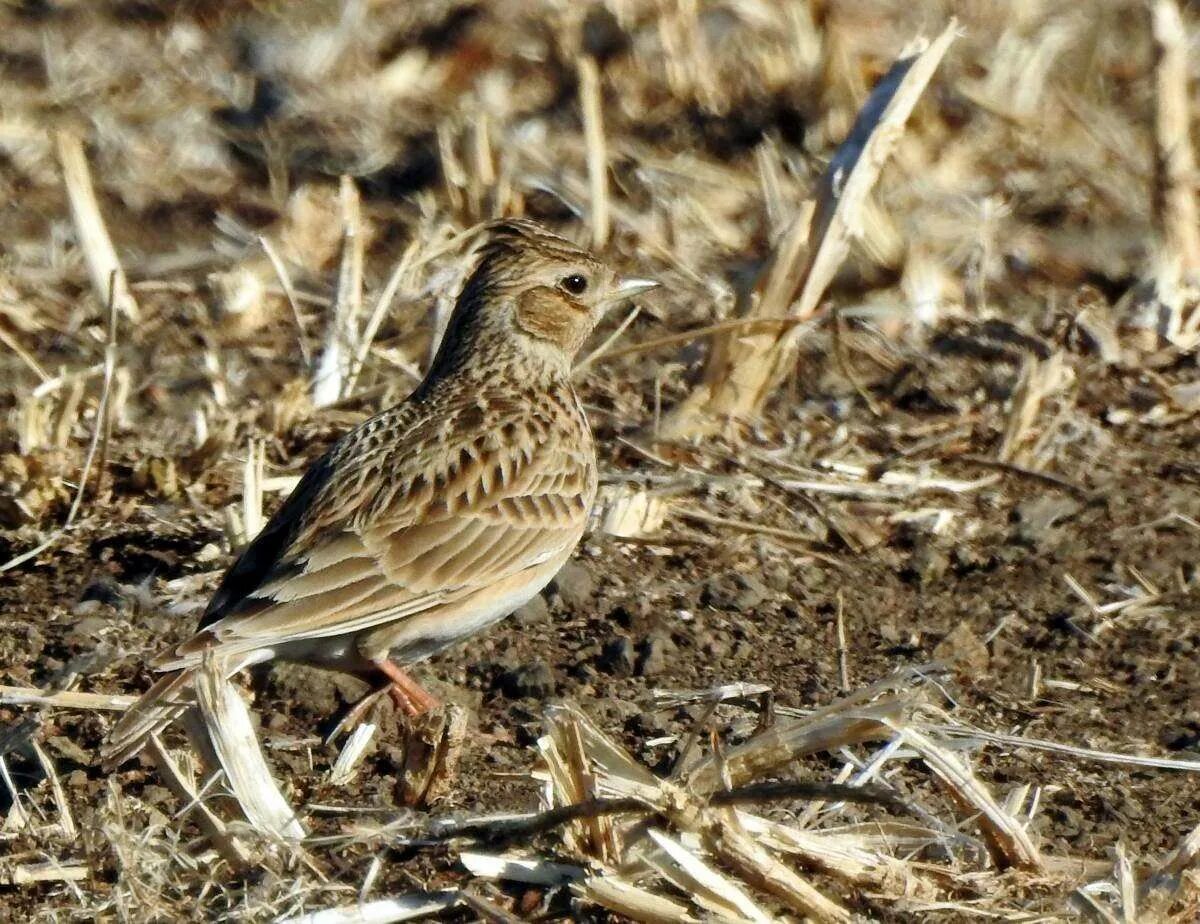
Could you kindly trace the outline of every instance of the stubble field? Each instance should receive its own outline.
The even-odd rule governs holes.
[[[357,903],[417,895],[454,919],[819,919],[1194,920],[1200,756],[1200,407],[1194,170],[1188,138],[1200,23],[1169,3],[1096,2],[1090,11],[1029,2],[1001,16],[990,3],[701,3],[357,3],[333,15],[320,4],[15,3],[0,13],[0,553],[0,918],[12,920],[282,919],[333,907],[372,921]],[[148,657],[187,636],[233,552],[333,438],[414,387],[470,260],[471,228],[498,214],[526,214],[599,249],[621,270],[662,284],[603,325],[583,351],[576,380],[598,440],[603,491],[593,525],[573,561],[542,596],[497,627],[415,669],[418,678],[468,717],[457,768],[432,806],[403,805],[404,724],[380,701],[374,735],[353,771],[330,778],[342,744],[323,738],[366,688],[341,676],[283,664],[242,679],[273,774],[309,835],[296,847],[248,831],[220,780],[195,783],[250,860],[239,871],[148,758],[106,775],[94,756],[115,716],[109,696],[143,691]],[[820,179],[873,88],[915,35],[938,36],[956,14],[959,26],[865,200],[843,218],[854,241],[815,293],[810,285],[819,222],[788,256]],[[623,795],[636,774],[612,746],[688,795],[646,807],[490,838],[437,836],[432,823]],[[885,805],[777,791],[726,808],[712,792],[767,781],[864,783]],[[777,730],[849,717],[823,745],[743,759]],[[317,371],[334,341],[345,359],[330,396]],[[537,857],[521,875],[477,857]],[[91,183],[103,225],[99,239],[80,189]],[[784,867],[756,879],[746,856]],[[782,364],[757,379],[747,355]],[[104,260],[105,235],[128,287]],[[166,741],[188,768],[185,738]]]

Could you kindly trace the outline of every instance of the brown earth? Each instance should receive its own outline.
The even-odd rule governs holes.
[[[668,505],[662,527],[634,540],[594,530],[553,588],[505,623],[416,669],[417,677],[471,716],[459,773],[433,813],[523,811],[538,804],[531,771],[546,702],[566,697],[656,771],[669,768],[699,711],[651,709],[650,692],[742,681],[769,684],[780,706],[817,707],[840,697],[836,622],[843,613],[851,689],[907,666],[950,661],[943,704],[976,728],[1121,753],[1200,760],[1200,428],[1194,393],[1198,355],[1127,327],[1126,303],[1161,245],[1151,133],[1154,55],[1144,3],[1112,0],[1087,17],[1055,4],[984,4],[887,2],[706,4],[687,41],[663,47],[691,5],[632,4],[620,21],[596,6],[582,23],[551,3],[369,3],[373,16],[349,30],[323,4],[191,3],[0,3],[0,419],[0,567],[50,538],[47,549],[0,574],[0,684],[130,694],[148,686],[147,658],[187,635],[232,553],[227,509],[238,510],[247,443],[263,440],[268,476],[295,475],[342,431],[407,392],[428,353],[435,299],[456,285],[464,260],[452,237],[496,211],[520,211],[584,239],[590,206],[574,57],[580,46],[602,62],[615,231],[605,255],[622,271],[663,281],[617,345],[639,344],[721,320],[778,241],[781,223],[811,191],[870,87],[912,35],[938,31],[954,12],[964,27],[882,178],[867,231],[822,303],[848,315],[837,343],[827,322],[809,334],[792,378],[762,413],[723,437],[676,445],[654,440],[655,419],[684,399],[708,355],[705,337],[594,363],[580,379],[607,483],[644,486]],[[312,848],[314,870],[267,870],[245,881],[226,875],[147,760],[106,775],[94,758],[112,715],[0,705],[0,752],[17,792],[46,817],[0,829],[0,874],[49,860],[88,868],[79,883],[0,884],[0,920],[258,919],[352,902],[374,856],[384,860],[372,897],[466,882],[452,848],[397,849],[383,836]],[[1047,854],[1107,863],[1120,844],[1144,872],[1200,823],[1195,774],[994,744],[968,750],[978,774],[999,798],[1026,783],[1041,789],[1032,831]],[[391,717],[352,784],[334,789],[324,781],[338,750],[320,739],[363,688],[336,675],[280,665],[245,680],[277,776],[316,834],[341,835],[399,818],[400,725]],[[368,309],[407,246],[416,253],[352,398],[313,412],[294,320],[255,239],[261,233],[283,248],[298,288],[303,342],[318,350],[337,278],[338,176],[353,175],[363,196]],[[117,330],[117,412],[74,525],[60,536],[96,425],[108,315],[87,272],[63,189],[51,132],[65,128],[83,135],[102,211],[142,310]],[[1059,361],[1067,373],[1031,416],[1012,465],[996,464],[1026,376]],[[1091,874],[1066,883],[1003,879],[1005,907],[1061,915],[1067,893]],[[568,895],[507,886],[488,894],[520,914],[596,916]],[[819,885],[855,910],[886,920],[932,919],[825,877]],[[81,832],[74,840],[49,832],[53,801],[32,741],[49,755]],[[271,290],[242,315],[225,302],[213,271],[244,270]],[[852,495],[780,489],[776,479],[831,480],[839,463],[860,466]],[[755,703],[719,709],[713,729],[725,744],[749,734]],[[822,755],[786,768],[791,778],[832,780],[844,755]],[[891,476],[957,479],[970,489],[885,490]],[[1129,609],[1092,613],[1066,578],[1103,604],[1148,597]],[[914,320],[914,293],[937,290],[929,323]],[[1028,61],[1051,62],[1035,88],[1014,77]],[[1095,329],[1112,329],[1119,355],[1100,361]],[[927,785],[914,794],[952,819],[947,799]],[[622,319],[610,318],[583,352],[595,349]],[[0,784],[0,814],[14,818],[9,787]],[[547,836],[531,846],[546,856],[563,848]],[[479,178],[491,149],[497,176]],[[846,817],[881,819],[877,806]]]
[[[986,729],[1123,752],[1200,757],[1200,722],[1196,577],[1200,532],[1183,521],[1161,522],[1169,512],[1200,518],[1196,460],[1200,436],[1193,425],[1104,427],[1099,421],[1110,400],[1136,386],[1137,376],[1110,371],[1084,384],[1077,403],[1109,440],[1109,449],[1060,473],[1077,491],[1009,472],[992,486],[949,502],[976,527],[970,538],[949,544],[898,529],[883,546],[855,554],[830,541],[816,559],[799,550],[712,529],[713,543],[646,545],[594,533],[549,592],[500,626],[418,669],[418,676],[448,699],[468,706],[471,726],[459,773],[438,812],[526,810],[536,806],[536,789],[528,777],[545,701],[569,697],[655,769],[669,768],[676,745],[646,747],[646,740],[686,733],[696,718],[686,710],[663,713],[645,708],[651,688],[700,688],[737,680],[771,684],[780,705],[825,705],[838,695],[835,626],[839,597],[844,608],[852,685],[865,684],[901,667],[961,654],[968,664],[951,687],[958,714]],[[137,691],[146,685],[143,658],[190,633],[196,614],[172,614],[163,607],[163,584],[188,575],[209,575],[198,587],[211,587],[225,555],[200,565],[196,555],[222,540],[215,513],[232,491],[218,475],[205,481],[204,510],[184,499],[151,501],[120,473],[148,451],[145,433],[120,433],[111,450],[113,476],[83,526],[37,558],[7,574],[1,590],[3,683],[48,689],[75,673],[83,690]],[[1119,842],[1139,858],[1167,852],[1200,818],[1191,774],[1085,761],[1033,751],[992,748],[979,761],[980,772],[1000,790],[1024,782],[1045,787],[1035,831],[1049,854],[1101,858]],[[392,809],[401,754],[395,719],[384,718],[385,733],[352,786],[334,791],[320,781],[337,752],[315,739],[364,689],[359,683],[308,669],[280,665],[257,678],[255,703],[268,745],[301,742],[270,753],[294,802]],[[102,775],[93,759],[109,721],[96,715],[57,710],[43,716],[40,733],[85,827],[115,780],[125,795],[169,815],[177,808],[148,765]],[[1062,580],[1066,573],[1106,601],[1115,585],[1130,585],[1133,569],[1163,594],[1154,611],[1117,619],[1104,633]],[[854,407],[847,418],[883,444],[940,416],[891,409],[879,420]],[[432,850],[395,869],[393,887],[406,888],[413,873],[432,886],[457,880],[452,854]],[[609,428],[601,426],[607,468],[647,472],[640,459],[622,459]],[[20,745],[7,758],[18,785],[32,785],[40,771]],[[821,429],[826,401],[809,397],[796,413]],[[291,470],[322,445],[297,439]],[[828,777],[837,763],[810,760],[799,772]],[[971,463],[950,463],[942,471],[972,477],[980,473]],[[23,547],[10,531],[1,552],[6,558]],[[0,714],[10,729],[26,711],[6,708]],[[338,861],[348,872],[359,862],[351,849]],[[1029,687],[1035,663],[1043,680],[1035,696]]]

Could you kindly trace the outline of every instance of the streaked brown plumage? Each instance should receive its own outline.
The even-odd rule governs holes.
[[[464,286],[426,379],[407,400],[359,425],[313,464],[291,495],[226,573],[194,636],[156,661],[164,674],[115,727],[102,753],[106,764],[114,766],[137,752],[149,736],[171,722],[192,700],[192,683],[203,656],[214,655],[227,674],[273,658],[319,664],[361,674],[388,675],[405,709],[415,715],[436,702],[396,666],[421,660],[516,609],[548,583],[580,539],[596,490],[596,465],[589,425],[569,379],[570,361],[607,305],[624,293],[607,267],[578,247],[529,221],[507,220],[490,225],[476,267]]]

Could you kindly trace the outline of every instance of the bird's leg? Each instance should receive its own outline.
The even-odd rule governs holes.
[[[373,706],[379,701],[380,697],[389,693],[392,689],[390,684],[370,692],[357,701],[341,718],[326,736],[325,740],[327,744],[332,742],[343,734],[352,730],[364,721]]]
[[[371,662],[391,681],[390,690],[398,706],[410,717],[416,717],[440,706],[440,701],[425,690],[400,667],[386,657]]]
[[[385,658],[370,662],[387,678],[387,683],[363,697],[341,719],[327,737],[327,741],[331,741],[362,722],[371,708],[382,695],[390,694],[397,707],[410,719],[427,713],[441,705],[438,699],[426,691],[402,669],[392,661]]]

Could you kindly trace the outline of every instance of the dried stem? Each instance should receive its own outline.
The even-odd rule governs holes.
[[[110,300],[119,312],[136,324],[140,313],[136,302],[132,295],[101,214],[81,140],[69,131],[60,131],[55,134],[55,142],[80,246],[85,258],[96,296],[106,305]]]
[[[610,234],[607,155],[602,110],[600,66],[590,55],[579,55],[577,64],[586,148],[591,206],[592,246],[598,249],[604,248]]]
[[[1156,207],[1155,214],[1167,249],[1184,275],[1190,277],[1200,271],[1200,217],[1197,212],[1196,191],[1196,165],[1190,130],[1188,35],[1175,0],[1157,0],[1152,11],[1153,33],[1157,49],[1155,76]]]
[[[839,148],[818,185],[816,203],[811,213],[801,210],[783,237],[750,296],[739,306],[744,316],[806,319],[813,314],[858,231],[865,203],[882,167],[901,138],[904,124],[955,35],[956,24],[953,20],[922,52],[903,55],[879,83],[860,112],[848,139]],[[663,424],[660,433],[667,438],[682,438],[714,432],[732,420],[755,415],[792,367],[799,345],[799,327],[792,327],[774,335],[716,339],[700,383]]]

